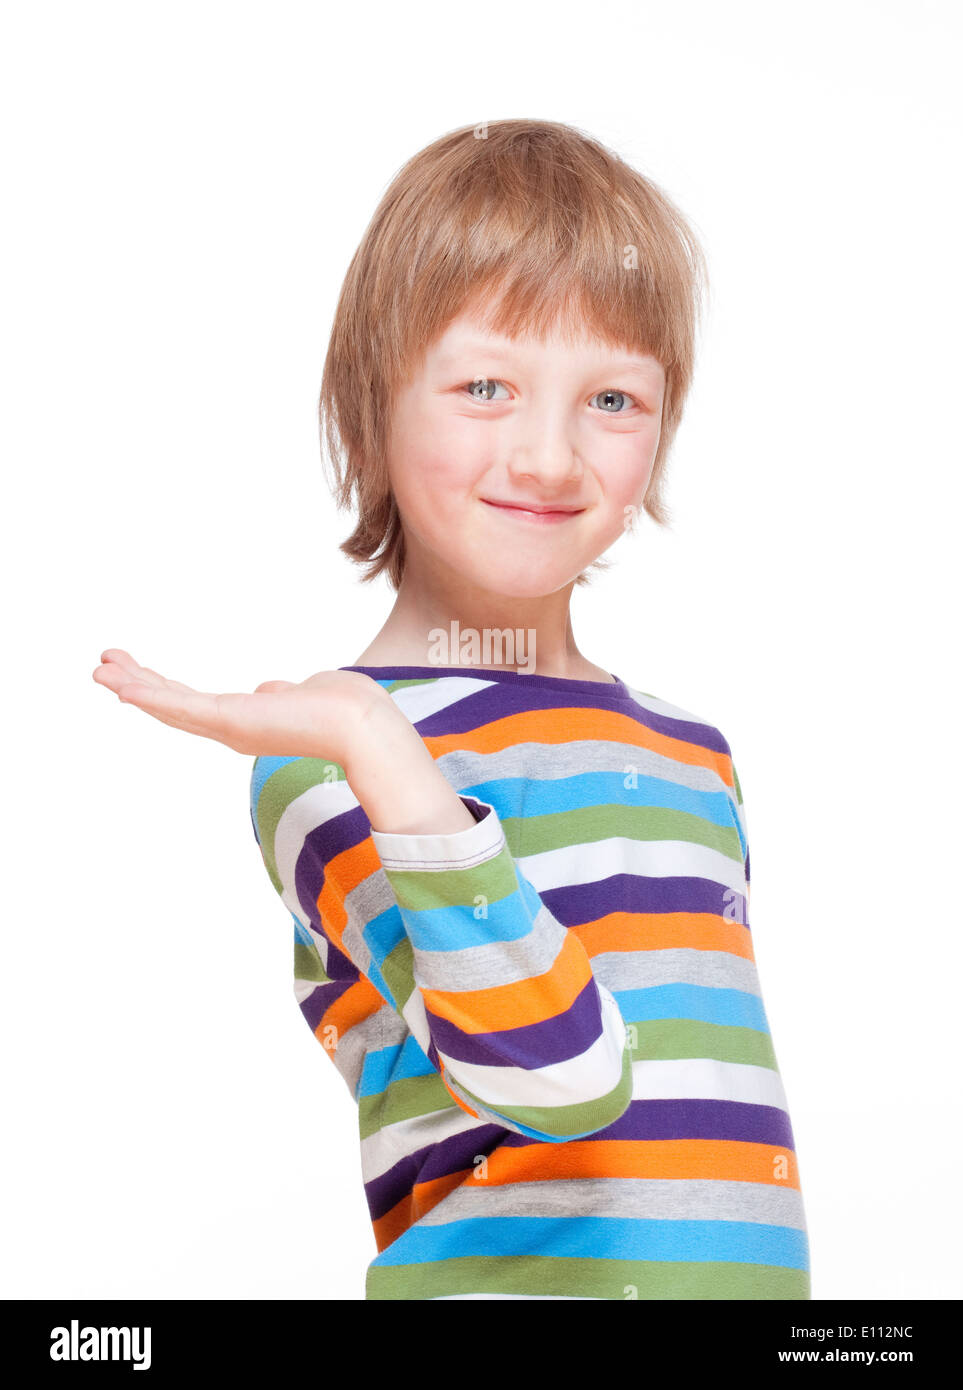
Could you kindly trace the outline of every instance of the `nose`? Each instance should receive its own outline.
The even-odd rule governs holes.
[[[511,478],[531,477],[548,492],[580,478],[583,471],[581,459],[563,422],[559,420],[553,423],[543,415],[532,421],[530,429],[513,441],[509,451],[507,468]]]

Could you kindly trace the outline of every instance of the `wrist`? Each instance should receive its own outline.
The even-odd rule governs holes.
[[[416,729],[386,692],[383,700],[373,699],[361,712],[342,763],[350,789],[367,814],[372,830],[401,834],[426,833],[452,833],[477,823],[439,768]]]
[[[372,680],[370,691],[361,690],[353,700],[353,717],[347,721],[340,760],[349,782],[374,776],[385,763],[422,756],[432,761],[420,737],[410,722],[383,688]]]

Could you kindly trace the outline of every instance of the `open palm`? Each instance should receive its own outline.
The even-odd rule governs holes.
[[[166,725],[221,742],[238,752],[254,756],[296,756],[323,757],[342,763],[343,749],[373,700],[384,696],[382,688],[364,673],[334,670],[318,672],[302,682],[265,681],[251,693],[213,694],[199,691],[140,665],[122,648],[103,651],[100,664],[93,673],[93,679],[113,691],[123,703],[131,703]]]

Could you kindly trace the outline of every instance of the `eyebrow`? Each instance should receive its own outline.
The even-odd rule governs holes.
[[[479,355],[483,355],[507,361],[511,355],[511,350],[484,341],[468,340],[456,347],[449,348],[439,359],[442,366],[448,366],[460,357]]]
[[[467,340],[459,346],[451,348],[440,357],[440,363],[443,368],[451,367],[459,358],[478,355],[503,361],[509,361],[513,355],[511,348],[501,346],[481,340]],[[604,369],[619,371],[636,371],[649,374],[658,373],[659,365],[654,359],[644,360],[640,358],[623,358],[606,363]]]

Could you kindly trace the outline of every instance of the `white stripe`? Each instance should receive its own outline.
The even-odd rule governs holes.
[[[715,732],[720,732],[710,720],[699,714],[650,694],[644,693],[628,685],[629,693],[640,706],[653,713],[703,726]]]
[[[488,688],[498,682],[465,676],[439,676],[432,684],[407,686],[391,692],[391,696],[413,724],[454,704],[469,695]]]
[[[779,1073],[767,1067],[697,1058],[672,1060],[634,1060],[632,1068],[633,1078],[632,1100],[671,1099],[712,1099],[738,1101],[775,1107],[788,1112],[787,1100]]]
[[[619,837],[566,846],[536,854],[516,857],[516,863],[537,891],[592,882],[620,874],[631,874],[652,878],[674,877],[679,876],[704,878],[743,893],[745,888],[744,864],[713,849],[690,841],[658,840],[641,841]]]
[[[358,801],[345,779],[313,785],[289,803],[282,814],[275,833],[274,848],[276,871],[282,886],[282,898],[288,908],[305,927],[309,926],[308,919],[295,894],[295,873],[298,860],[308,833],[335,817],[359,805]]]
[[[299,1007],[318,986],[322,982],[316,981],[305,981],[296,977],[294,981],[294,994]]]
[[[381,1129],[362,1140],[360,1145],[363,1179],[366,1184],[383,1175],[402,1158],[420,1149],[438,1144],[450,1137],[486,1127],[492,1122],[485,1119],[474,1119],[452,1102],[451,1108],[410,1117],[385,1125]]]

